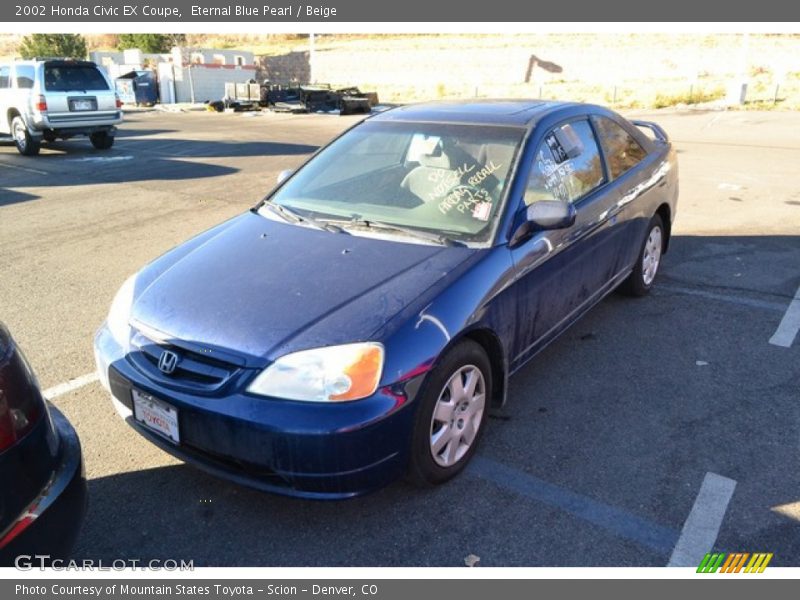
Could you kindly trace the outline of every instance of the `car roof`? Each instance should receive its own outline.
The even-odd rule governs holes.
[[[574,103],[559,101],[525,100],[516,99],[476,100],[462,101],[442,101],[405,105],[379,113],[369,120],[380,121],[432,122],[449,123],[462,123],[529,127],[546,115],[558,110],[578,105]]]

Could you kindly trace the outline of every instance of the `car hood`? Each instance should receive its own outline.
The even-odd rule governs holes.
[[[392,317],[476,251],[467,248],[414,244],[333,233],[271,220],[250,211],[168,253],[153,264],[153,272],[143,271],[132,307],[132,322],[155,330],[168,339],[235,352],[253,365],[262,365],[278,356],[299,349],[366,340]]]

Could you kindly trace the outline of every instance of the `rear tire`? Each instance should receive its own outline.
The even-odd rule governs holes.
[[[113,146],[114,142],[114,136],[110,135],[106,132],[98,132],[90,135],[90,140],[93,146],[97,149],[101,150],[105,150],[109,149]]]
[[[442,483],[456,476],[467,464],[475,452],[488,417],[488,412],[492,391],[492,373],[489,359],[481,346],[472,340],[464,340],[447,353],[439,364],[429,375],[428,380],[421,392],[412,440],[408,478],[418,486],[429,486]]]
[[[660,265],[666,239],[663,221],[660,215],[656,214],[650,221],[634,270],[619,288],[628,295],[640,297],[648,294],[652,288]]]
[[[38,154],[40,150],[40,140],[34,137],[30,134],[24,121],[20,115],[13,118],[11,125],[11,131],[14,142],[19,153],[25,156],[34,156]]]

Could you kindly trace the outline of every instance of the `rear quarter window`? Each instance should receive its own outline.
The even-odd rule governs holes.
[[[17,65],[15,69],[16,88],[21,89],[28,89],[32,88],[34,84],[35,70],[33,66],[29,65]]]
[[[603,149],[607,159],[609,171],[613,180],[632,168],[646,157],[647,153],[637,141],[617,123],[607,117],[596,117],[595,122]]]
[[[65,65],[46,65],[44,71],[45,91],[86,91],[104,91],[109,90],[108,84],[103,76],[99,71],[97,67],[89,66]]]

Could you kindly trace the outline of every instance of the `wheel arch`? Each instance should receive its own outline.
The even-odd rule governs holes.
[[[666,203],[662,203],[658,208],[655,213],[661,217],[664,227],[664,232],[665,236],[663,246],[663,253],[666,253],[669,247],[671,236],[672,216],[670,206]]]
[[[6,112],[6,125],[10,133],[11,131],[11,124],[14,118],[22,115],[15,107],[10,107]]]
[[[483,327],[465,331],[461,336],[455,340],[451,347],[455,345],[461,340],[468,339],[478,344],[485,351],[492,370],[492,388],[491,408],[498,408],[505,404],[507,387],[508,371],[503,347],[496,333],[490,329]]]

